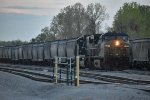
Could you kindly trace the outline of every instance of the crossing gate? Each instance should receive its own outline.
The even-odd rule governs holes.
[[[75,56],[77,57],[72,57],[68,58],[64,57],[55,57],[55,60],[54,65],[55,65],[53,69],[53,73],[54,81],[57,85],[58,82],[62,83],[60,82],[65,81],[67,85],[72,85],[74,84],[75,86],[79,86],[79,56]]]

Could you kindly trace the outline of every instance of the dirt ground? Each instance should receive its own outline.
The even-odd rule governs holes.
[[[108,84],[102,84],[98,85],[88,84],[83,84],[78,87],[72,86],[68,86],[65,84],[61,84],[47,83],[34,81],[23,77],[3,72],[0,72],[0,100],[150,100],[150,93],[148,92],[143,91],[136,88],[131,86],[119,84],[112,84],[114,83]]]

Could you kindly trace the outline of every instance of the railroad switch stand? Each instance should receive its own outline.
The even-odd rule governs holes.
[[[54,71],[54,81],[57,85],[58,81],[58,69],[59,71],[59,79],[61,83],[62,78],[62,74],[61,65],[64,65],[66,69],[66,70],[63,71],[63,75],[64,73],[66,74],[66,78],[65,81],[66,79],[66,84],[69,85],[73,85],[74,82],[75,86],[79,86],[79,56],[77,56],[75,60],[72,56],[72,58],[60,57],[55,57],[55,62],[54,62],[55,64],[54,69],[53,73]],[[75,63],[76,60],[76,65]],[[64,60],[65,59],[67,60]]]

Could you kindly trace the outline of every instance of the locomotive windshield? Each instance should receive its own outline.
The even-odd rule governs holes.
[[[104,41],[108,41],[116,39],[120,39],[126,41],[128,41],[128,36],[104,36],[103,40],[104,38]]]
[[[128,41],[128,36],[117,36],[118,39],[121,39],[125,41]]]

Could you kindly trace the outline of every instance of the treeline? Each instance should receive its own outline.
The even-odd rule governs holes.
[[[50,27],[46,27],[41,30],[41,34],[40,34],[35,38],[31,39],[32,44],[33,43],[38,42],[42,42],[54,40],[59,39],[64,39],[76,37],[87,34],[96,34],[103,33],[99,30],[101,30],[101,24],[107,17],[108,19],[108,15],[106,12],[106,8],[99,3],[93,4],[94,3],[87,5],[89,6],[85,7],[80,3],[77,3],[71,6],[68,6],[62,9],[61,10],[56,16],[54,16],[52,21],[50,25]],[[114,27],[106,27],[107,31],[125,32],[132,38],[150,37],[150,27],[149,29],[150,23],[150,6],[142,5],[135,3],[137,2],[132,2],[130,3],[124,3],[124,5],[119,9],[114,17],[113,26]]]
[[[146,37],[150,37],[150,27],[149,29],[150,25],[150,6],[142,5],[135,3],[137,2],[134,2],[130,3],[124,3],[124,4],[119,10],[116,14],[114,18],[113,26],[113,30],[120,32],[124,32],[128,33],[131,38],[137,38]]]
[[[62,9],[61,10],[56,16],[54,16],[50,25],[50,27],[46,27],[41,30],[41,34],[40,34],[35,38],[31,39],[31,41],[32,43],[37,42],[42,42],[49,41],[57,39],[63,39],[72,38],[87,34],[99,34],[100,32],[101,25],[102,21],[103,21],[107,18],[108,14],[106,12],[106,8],[99,3],[93,4],[94,3],[87,5],[89,6],[85,7],[80,3],[76,3],[76,4],[69,6],[66,7]]]
[[[68,6],[60,10],[60,11],[57,15],[53,17],[52,22],[51,22],[49,27],[46,27],[42,29],[40,34],[36,37],[31,39],[29,43],[36,43],[50,41],[59,39],[63,39],[72,38],[80,36],[87,34],[87,35],[92,34],[100,34],[101,32],[101,25],[104,20],[108,18],[108,14],[106,12],[106,8],[99,3],[94,3],[96,4],[91,3],[85,7],[80,3],[76,3],[76,4]],[[124,5],[119,9],[114,17],[113,26],[114,27],[107,27],[107,31],[125,32],[132,38],[146,37],[150,37],[150,27],[149,29],[150,23],[150,6],[142,5],[136,3],[136,2],[133,2],[129,3],[124,3]],[[16,41],[10,41],[6,42],[4,41],[0,41],[0,47],[1,45],[8,46],[15,45],[19,45],[27,43],[28,42],[23,42],[19,40],[14,40]]]
[[[0,41],[0,46],[14,46],[18,45],[27,44],[29,42],[25,41],[18,40],[14,40],[12,41]]]

